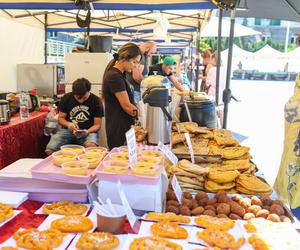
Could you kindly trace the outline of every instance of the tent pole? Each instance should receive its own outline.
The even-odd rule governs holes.
[[[219,87],[220,75],[221,57],[221,48],[222,30],[222,22],[223,10],[221,9],[219,9],[219,15],[218,32],[217,50],[217,63],[216,80],[216,106],[220,105],[219,104]]]
[[[44,50],[44,63],[47,64],[47,57],[48,51],[47,51],[48,35],[47,31],[48,25],[48,16],[49,15],[45,14],[44,19],[45,19],[44,26],[45,37]]]
[[[227,62],[228,62],[227,68],[226,81],[226,88],[223,93],[224,111],[224,117],[223,124],[223,128],[226,128],[227,126],[228,110],[228,105],[231,99],[230,81],[231,75],[232,59],[232,55],[234,38],[234,34],[235,16],[235,10],[231,10],[230,23],[230,28],[229,45],[228,58]]]
[[[200,12],[198,15],[199,20],[198,21],[197,37],[196,44],[196,56],[197,54],[196,61],[196,70],[195,87],[195,91],[198,92],[199,90],[198,82],[199,82],[198,78],[199,74],[200,58],[200,41],[201,37],[200,36],[201,27],[200,16]]]

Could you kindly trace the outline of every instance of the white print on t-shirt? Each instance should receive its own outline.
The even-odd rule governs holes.
[[[81,123],[85,122],[89,120],[89,118],[88,118],[90,115],[89,110],[88,112],[89,107],[84,105],[80,105],[75,107],[70,111],[70,120],[74,120],[79,123]]]

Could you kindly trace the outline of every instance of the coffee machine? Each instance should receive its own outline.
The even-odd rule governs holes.
[[[172,116],[170,114],[170,109],[169,105],[171,101],[171,97],[169,94],[169,89],[164,86],[155,86],[147,88],[142,96],[143,102],[148,105],[146,111],[146,127],[148,131],[148,143],[153,144],[157,144],[160,142],[166,144],[170,142]]]

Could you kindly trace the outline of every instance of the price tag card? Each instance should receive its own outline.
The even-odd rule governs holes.
[[[184,101],[184,106],[185,106],[189,121],[190,122],[192,122],[192,120],[189,108],[186,101]]]
[[[182,191],[177,179],[176,175],[174,174],[172,178],[172,187],[179,203],[181,204],[182,198]]]
[[[127,217],[128,220],[133,230],[136,224],[137,219],[130,206],[125,193],[123,189],[120,181],[118,181],[118,189],[122,204],[125,210]]]
[[[164,154],[173,164],[177,164],[178,163],[178,159],[176,155],[170,150],[168,146],[165,145],[161,142],[159,142],[158,147]]]
[[[126,132],[126,138],[128,150],[129,162],[131,164],[136,164],[138,160],[137,157],[137,148],[135,132],[134,128],[131,128],[130,130]]]
[[[189,150],[191,156],[191,160],[194,165],[195,162],[194,153],[190,137],[189,133],[185,133],[185,136],[186,140]]]

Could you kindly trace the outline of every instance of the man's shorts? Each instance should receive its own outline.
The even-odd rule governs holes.
[[[50,142],[48,144],[45,151],[56,151],[60,150],[60,147],[64,145],[71,144],[76,144],[84,146],[87,143],[93,143],[97,145],[98,145],[99,140],[98,133],[90,133],[87,135],[78,139],[76,138],[72,132],[67,129],[63,128],[59,129],[57,133],[51,136]]]

